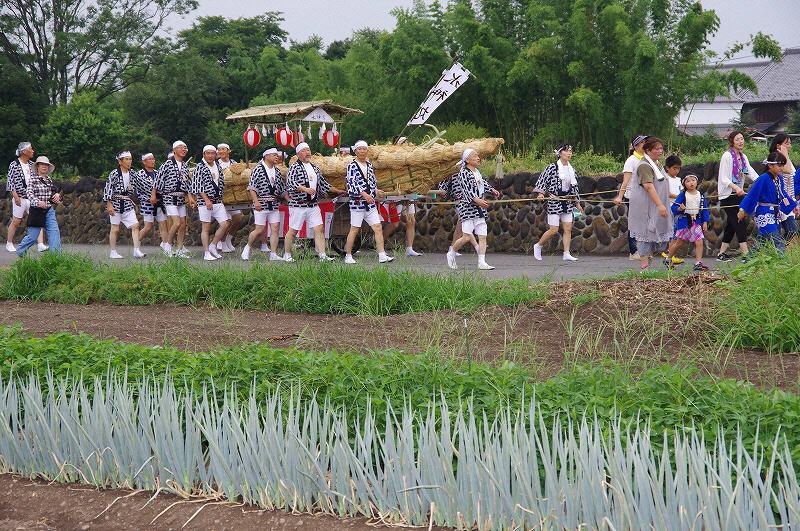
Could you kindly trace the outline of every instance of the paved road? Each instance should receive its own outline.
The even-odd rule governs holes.
[[[551,256],[545,255],[542,261],[538,262],[531,256],[515,254],[489,254],[486,260],[497,268],[492,271],[478,271],[474,252],[468,252],[458,259],[459,268],[458,272],[467,272],[493,278],[517,278],[526,277],[533,280],[548,278],[558,280],[594,277],[605,277],[638,270],[639,262],[630,261],[627,257],[586,255],[580,256],[578,262],[563,262],[560,253]],[[401,256],[386,267],[416,270],[431,273],[454,273],[447,267],[445,255],[440,253],[426,253],[422,256],[413,258]],[[68,245],[63,248],[69,252],[86,254],[99,262],[123,265],[135,261],[130,257],[131,251],[130,247],[121,247],[120,252],[127,257],[122,260],[109,260],[108,255],[108,247],[99,245]],[[213,262],[204,262],[199,247],[191,249],[193,255],[192,262],[199,263],[213,267],[225,264],[245,267],[248,263],[239,259],[239,252],[226,255],[224,259]],[[377,266],[374,252],[362,252],[355,255],[360,264]],[[0,248],[0,266],[8,266],[16,260],[16,255]],[[145,261],[166,259],[157,247],[143,247],[148,256]],[[256,260],[263,261],[266,257],[261,252],[254,252],[250,263]],[[714,270],[720,266],[712,257],[705,261]],[[662,263],[654,261],[652,268],[664,270]],[[679,269],[689,269],[693,263],[690,259]],[[35,247],[28,252],[34,256],[38,254]],[[271,262],[272,264],[282,267],[283,263]]]

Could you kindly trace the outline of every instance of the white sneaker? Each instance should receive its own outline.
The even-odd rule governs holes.
[[[321,254],[319,257],[319,261],[322,262],[332,262],[336,259],[325,254]]]
[[[162,250],[165,250],[165,246],[167,245],[166,243],[162,241],[159,245]]]
[[[386,263],[390,262],[394,260],[394,257],[389,256],[385,253],[381,253],[380,255],[379,253],[379,263]]]
[[[226,242],[223,243],[222,250],[221,248],[222,253],[229,253],[234,252],[237,250],[235,248],[226,241]]]
[[[345,265],[346,264],[355,264],[358,262],[351,256],[353,255],[347,254],[344,260]]]
[[[224,241],[221,241],[216,244],[218,250],[221,251],[225,248]]]
[[[110,259],[122,259],[125,257],[124,256],[120,254],[115,250],[111,250],[109,256]]]
[[[250,255],[250,251],[251,249],[249,245],[245,245],[241,254],[241,259],[244,260],[249,260]]]
[[[204,255],[203,259],[207,261],[213,261],[217,260],[217,257],[213,255],[210,251],[206,251],[204,254]]]
[[[42,243],[38,243],[38,250],[39,252],[43,252],[47,250],[49,248],[46,244]]]
[[[219,259],[220,258],[222,258],[222,256],[217,250],[217,249],[215,245],[210,245],[208,249],[209,253],[210,251],[212,255]]]
[[[454,252],[453,251],[449,251],[446,256],[447,256],[447,260],[448,266],[449,267],[454,270],[457,269],[456,257]]]
[[[292,256],[291,254],[285,254],[283,258],[283,261],[288,262],[293,262],[295,261]]]
[[[6,250],[9,252],[16,252],[16,249],[12,242],[8,242],[7,240],[6,246]]]
[[[140,248],[134,248],[133,253],[133,257],[136,258],[145,258],[147,255],[140,250]]]
[[[166,243],[162,243],[162,248],[164,255],[168,257],[172,257],[173,256],[171,244]]]
[[[537,243],[538,244],[534,244],[534,258],[539,261],[543,260],[542,259],[542,257],[541,250],[542,252],[542,247]]]
[[[417,257],[422,255],[422,253],[419,253],[414,250],[413,247],[406,247],[405,255],[408,257]]]
[[[639,261],[641,258],[638,252],[631,254],[629,254],[629,260],[632,261]]]
[[[479,270],[493,270],[496,268],[495,267],[490,265],[484,261],[483,262],[479,262],[478,267]]]
[[[190,258],[191,254],[186,248],[182,247],[175,252],[174,255],[175,256],[182,258]]]
[[[278,255],[275,253],[270,253],[269,260],[272,261],[283,261],[283,258],[282,258]]]
[[[453,251],[453,249],[451,245],[448,250],[448,252],[454,252],[454,253],[456,257],[460,257],[461,255],[461,253]]]
[[[562,258],[562,260],[567,261],[577,261],[578,259],[570,254],[569,252],[564,252]]]
[[[270,248],[268,244],[264,243],[262,243],[260,247],[260,251],[264,253],[270,252]]]

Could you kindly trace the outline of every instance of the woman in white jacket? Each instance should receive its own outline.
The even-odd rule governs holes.
[[[732,258],[726,253],[735,234],[743,253],[743,261],[749,251],[747,241],[747,220],[738,220],[737,215],[741,199],[745,195],[744,186],[746,180],[755,181],[759,175],[751,165],[742,151],[745,141],[743,133],[739,131],[734,131],[728,137],[730,148],[721,156],[718,175],[718,198],[722,209],[726,214],[726,224],[719,253],[717,257],[718,261],[730,262]]]

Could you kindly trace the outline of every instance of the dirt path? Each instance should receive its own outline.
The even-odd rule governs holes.
[[[750,381],[765,386],[795,387],[800,379],[798,355],[770,355],[763,352],[718,348],[702,330],[710,320],[708,312],[713,299],[719,295],[714,276],[693,276],[664,280],[608,280],[553,283],[548,301],[515,308],[489,307],[467,316],[447,311],[384,317],[339,316],[227,310],[206,307],[82,305],[0,301],[0,324],[17,324],[39,336],[61,331],[84,332],[97,336],[150,345],[171,345],[185,350],[206,351],[218,346],[257,341],[277,346],[321,350],[334,349],[361,352],[390,348],[407,352],[433,351],[444,355],[489,360],[506,359],[530,366],[544,379],[575,362],[611,359],[645,367],[657,363],[687,361],[707,372]]]
[[[86,485],[70,484],[50,484],[8,474],[0,475],[0,529],[49,531],[94,530],[178,530],[191,519],[184,529],[231,531],[265,529],[278,531],[287,530],[327,531],[350,530],[366,531],[377,528],[388,528],[363,519],[343,519],[305,514],[297,515],[279,511],[261,511],[254,507],[210,500],[183,500],[175,495],[161,494],[147,504],[153,492],[114,490],[100,490]],[[192,518],[201,507],[201,511]]]

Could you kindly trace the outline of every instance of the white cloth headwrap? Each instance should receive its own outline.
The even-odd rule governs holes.
[[[174,150],[181,146],[189,148],[188,147],[182,140],[177,140],[173,143],[172,148]]]
[[[141,160],[143,161],[149,159],[147,158],[151,158],[155,159],[153,153],[147,153],[143,155],[142,154]]]
[[[117,160],[128,157],[132,157],[132,155],[130,151],[123,151],[117,154]]]
[[[359,140],[354,144],[352,149],[355,150],[362,147],[368,148],[369,147],[367,142],[363,140]]]
[[[461,162],[460,163],[462,167],[466,166],[466,162],[469,157],[474,153],[475,153],[475,150],[471,148],[468,148],[463,151],[461,158]]]
[[[33,145],[29,142],[21,142],[16,150],[16,154],[17,158],[20,155],[22,151],[32,146]]]
[[[221,143],[217,145],[217,150],[225,148],[229,150],[230,150],[230,146],[226,143]]]
[[[298,153],[304,149],[309,149],[310,151],[310,147],[308,143],[304,142],[301,143],[296,146],[296,153]]]
[[[207,152],[208,151],[212,151],[216,152],[217,150],[217,148],[215,146],[211,145],[205,145],[203,149],[203,153]]]
[[[273,147],[274,148],[269,148],[263,152],[262,157],[263,158],[271,154],[280,154],[279,150]]]

